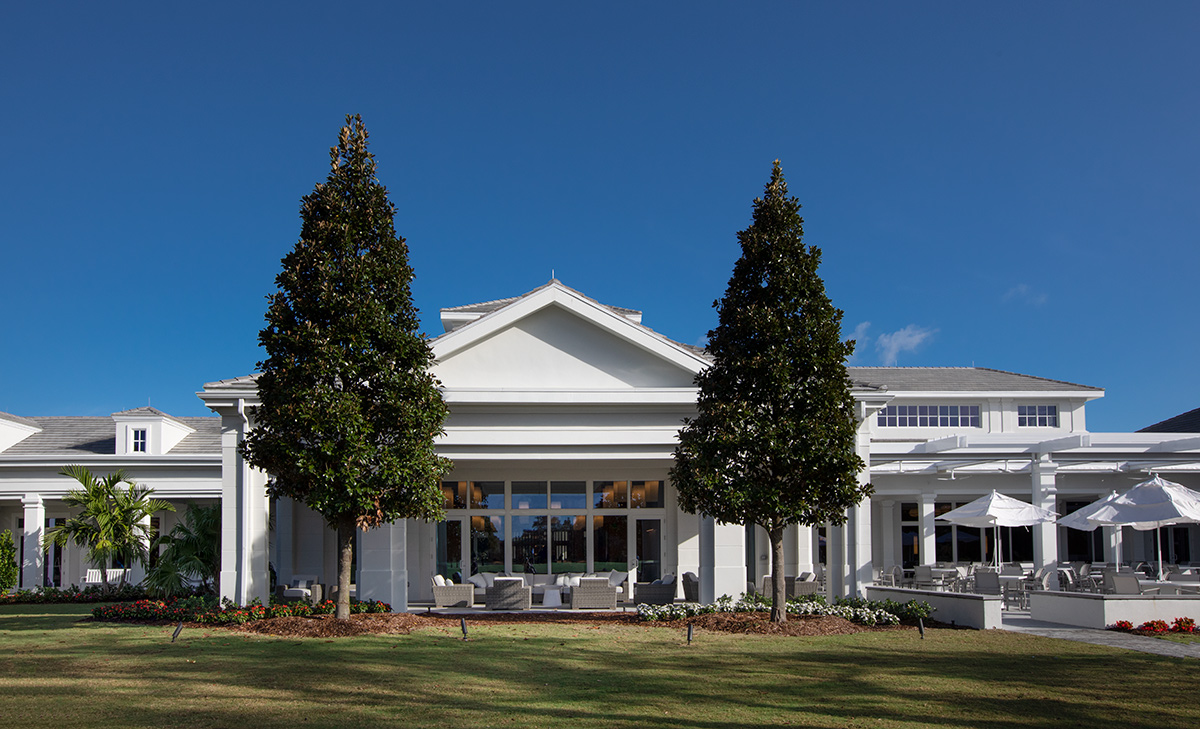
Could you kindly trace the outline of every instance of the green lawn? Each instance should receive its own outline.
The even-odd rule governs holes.
[[[185,629],[176,644],[169,641],[174,628],[77,622],[90,611],[86,606],[0,606],[0,724],[6,727],[214,727],[561,726],[565,727],[884,726],[992,727],[1061,726],[1185,727],[1200,722],[1200,663],[998,631],[929,631],[923,642],[914,630],[807,639],[699,633],[690,647],[682,631],[612,626],[471,626],[469,643],[461,640],[457,625],[401,636],[327,640],[254,637],[215,630]]]

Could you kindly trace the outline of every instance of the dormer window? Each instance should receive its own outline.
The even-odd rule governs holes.
[[[141,453],[145,453],[148,451],[147,442],[147,429],[132,429],[132,452]]]
[[[1059,426],[1057,405],[1018,405],[1018,427],[1044,427],[1055,428]]]

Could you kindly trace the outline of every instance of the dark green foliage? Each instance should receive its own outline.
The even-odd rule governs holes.
[[[206,506],[190,505],[184,515],[184,520],[176,525],[168,534],[162,535],[155,540],[154,548],[163,548],[155,565],[148,573],[143,583],[149,593],[160,598],[193,593],[192,579],[199,582],[196,590],[202,594],[214,592],[220,567],[221,509],[220,505]]]
[[[115,559],[129,566],[136,562],[146,565],[151,536],[148,518],[158,511],[175,511],[175,507],[167,502],[152,498],[153,489],[137,486],[122,469],[98,479],[86,467],[70,464],[59,473],[77,480],[82,489],[69,491],[63,498],[63,504],[79,512],[46,531],[42,542],[47,547],[52,543],[61,547],[70,542],[86,548],[89,561],[94,565],[105,568]],[[109,588],[106,570],[102,568],[105,590]],[[121,584],[125,583],[127,571],[122,571]]]
[[[418,313],[411,300],[410,283],[413,277],[405,241],[392,228],[395,209],[378,177],[361,118],[349,116],[331,153],[331,174],[302,200],[302,232],[293,250],[284,258],[259,339],[267,353],[257,385],[261,401],[254,428],[243,445],[248,462],[272,474],[271,494],[295,498],[322,514],[339,535],[339,618],[348,616],[349,571],[355,527],[366,529],[401,518],[439,519],[443,516],[440,480],[452,464],[435,453],[432,440],[441,433],[447,411],[434,378],[427,372],[433,353],[419,330]]]
[[[17,553],[11,531],[5,531],[0,534],[0,594],[14,587],[17,583],[19,575],[19,568],[17,562]]]
[[[845,361],[853,351],[853,343],[840,340],[841,311],[831,305],[818,272],[820,249],[804,244],[799,202],[789,195],[778,160],[763,197],[754,200],[752,225],[738,234],[742,249],[723,299],[714,304],[719,314],[719,325],[709,333],[708,349],[714,364],[697,376],[698,414],[681,432],[672,475],[683,510],[707,514],[725,523],[760,524],[771,537],[775,567],[775,598],[782,605],[783,579],[781,565],[783,528],[791,524],[844,523],[847,509],[870,495],[872,489],[856,480],[864,464],[855,451],[857,423]],[[787,619],[782,610],[773,612],[773,619]]]

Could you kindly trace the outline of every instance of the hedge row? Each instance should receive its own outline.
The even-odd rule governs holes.
[[[128,583],[122,586],[112,586],[106,591],[100,586],[89,586],[82,588],[73,585],[65,588],[47,587],[20,590],[9,594],[0,594],[0,604],[48,604],[71,603],[124,602],[146,599],[148,594],[142,587]]]
[[[332,615],[336,613],[336,603],[330,599],[314,605],[306,603],[284,603],[265,606],[256,602],[246,606],[238,606],[227,600],[218,607],[213,599],[193,597],[175,600],[139,600],[134,602],[100,606],[92,610],[93,619],[117,622],[180,621],[219,625],[228,624],[241,624],[253,621],[278,617]],[[391,605],[378,601],[358,601],[352,598],[350,608],[351,614],[391,612]]]

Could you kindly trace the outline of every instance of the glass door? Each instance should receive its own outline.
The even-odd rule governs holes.
[[[464,539],[466,518],[462,517],[451,517],[436,525],[435,574],[439,574],[458,583],[463,583],[470,574],[464,574],[463,565],[469,557],[467,551],[468,542]]]
[[[661,539],[662,535],[661,520],[656,518],[638,518],[636,522],[635,537],[635,553],[637,560],[637,582],[648,582],[662,578]]]

